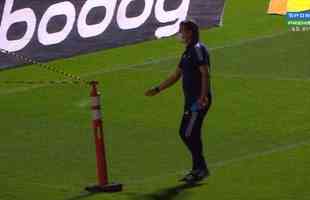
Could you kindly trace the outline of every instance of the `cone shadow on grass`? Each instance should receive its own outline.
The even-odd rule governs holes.
[[[202,186],[204,184],[184,184],[176,186],[161,190],[160,191],[144,195],[139,196],[135,199],[138,200],[172,200],[179,199],[183,199],[189,194],[184,193],[185,190],[193,189],[193,188]]]

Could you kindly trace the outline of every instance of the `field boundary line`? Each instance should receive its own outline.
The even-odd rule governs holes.
[[[256,152],[245,155],[230,159],[222,161],[219,161],[212,163],[209,164],[211,168],[215,171],[219,168],[227,166],[233,163],[239,162],[260,157],[271,155],[275,153],[283,152],[296,149],[307,145],[310,145],[310,140],[307,141],[299,142],[275,147],[268,150],[265,150],[260,152]],[[171,176],[175,176],[177,175],[186,173],[188,171],[180,171],[176,172],[173,172],[159,175],[148,178],[137,180],[136,180],[125,182],[127,184],[134,184],[136,185],[148,182],[151,182],[158,179],[162,179],[164,177]]]
[[[259,152],[256,152],[245,155],[230,159],[222,161],[218,161],[214,163],[210,163],[211,169],[212,167],[215,172],[219,168],[227,166],[233,163],[239,162],[260,157],[271,155],[275,153],[283,152],[296,149],[307,145],[310,145],[310,140],[289,144],[283,145],[279,145],[273,148]],[[185,173],[187,171],[179,171],[177,172],[173,172],[162,174],[156,176],[152,176],[148,178],[136,180],[128,181],[123,181],[123,184],[130,185],[136,185],[143,184],[169,176],[174,176]],[[27,184],[35,185],[41,187],[48,189],[59,190],[61,190],[65,192],[75,190],[75,187],[61,186],[57,186],[45,184],[39,182],[35,182],[27,181]],[[9,177],[6,178],[13,180],[15,178]],[[16,180],[13,181],[16,182]]]
[[[97,70],[97,71],[86,73],[79,76],[85,78],[86,78],[90,76],[98,75],[108,73],[120,71],[125,70],[137,70],[137,68],[149,65],[152,65],[171,60],[176,59],[179,55],[174,54],[176,55],[171,55],[161,59],[152,59],[148,58],[145,62],[139,64],[134,64],[123,66],[117,65],[114,67],[110,67],[107,69]],[[265,35],[248,39],[243,40],[236,42],[231,42],[233,43],[220,46],[222,45],[216,47],[210,48],[210,51],[214,51],[216,50],[235,47],[240,46],[254,42],[277,37],[290,33],[286,31],[282,31],[284,32],[278,32],[273,34]],[[19,93],[20,92],[26,92],[35,89],[44,87],[48,87],[51,85],[46,84],[42,84],[42,85],[35,87],[29,87],[17,88],[9,90],[5,90],[1,91],[0,89],[0,95],[11,94]],[[150,68],[153,69],[153,67]]]
[[[117,67],[117,66],[106,69],[99,70],[82,75],[82,77],[87,77],[89,76],[103,74],[117,71],[128,70],[135,70],[136,68],[143,67],[143,66],[156,64],[174,59],[176,59],[181,55],[177,54],[173,54],[175,55],[170,55],[164,58],[150,59],[142,63],[134,64],[121,67]],[[280,32],[268,35],[266,35],[259,37],[247,39],[236,42],[232,42],[231,44],[227,44],[214,47],[210,49],[209,47],[210,51],[214,51],[222,49],[236,47],[244,45],[250,43],[267,39],[278,37],[286,34],[290,32],[285,31],[284,32]]]
[[[230,79],[248,79],[267,80],[284,81],[300,81],[309,82],[310,80],[310,78],[290,78],[274,77],[263,75],[250,75],[232,74],[216,74],[218,75],[213,75],[213,77],[223,78]]]

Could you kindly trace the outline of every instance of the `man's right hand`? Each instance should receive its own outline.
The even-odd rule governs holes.
[[[148,90],[145,92],[145,96],[154,96],[160,93],[160,91],[158,87],[153,87],[155,88],[152,88]]]

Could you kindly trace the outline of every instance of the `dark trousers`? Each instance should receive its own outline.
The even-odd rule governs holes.
[[[203,155],[202,133],[201,129],[205,116],[206,116],[209,109],[210,105],[205,109],[197,112],[185,111],[182,120],[179,133],[183,141],[189,150],[191,154],[192,158],[192,170],[202,169],[204,170],[208,170],[207,165],[207,163]]]

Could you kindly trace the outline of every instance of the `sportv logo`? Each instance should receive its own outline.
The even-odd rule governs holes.
[[[154,35],[158,38],[170,36],[178,32],[180,22],[186,19],[188,12],[191,0],[179,0],[180,3],[177,9],[171,10],[165,10],[165,6],[166,0],[144,0],[144,7],[142,12],[138,16],[128,17],[128,6],[136,0],[88,0],[83,4],[79,13],[77,13],[77,9],[73,2],[69,1],[62,1],[49,6],[39,20],[36,16],[36,11],[31,8],[24,8],[17,10],[13,10],[14,0],[5,0],[2,15],[2,20],[0,26],[0,47],[9,51],[18,51],[23,49],[30,43],[36,32],[38,40],[43,46],[48,46],[58,44],[66,40],[76,24],[78,33],[81,38],[90,38],[98,36],[102,34],[108,29],[112,22],[114,17],[120,30],[127,30],[136,29],[142,26],[150,17],[153,11],[157,21],[163,25],[156,28]],[[98,24],[87,24],[87,17],[92,10],[99,7],[104,7],[106,11],[103,19]],[[66,21],[61,29],[56,32],[48,32],[48,25],[52,18],[57,16],[65,16]],[[24,34],[19,39],[8,39],[8,30],[18,23],[26,23],[25,30],[17,30]]]

